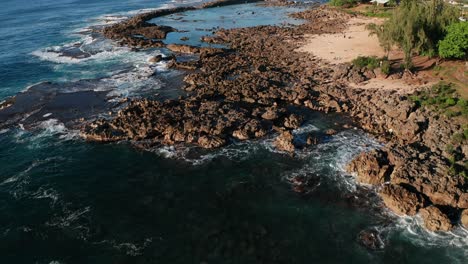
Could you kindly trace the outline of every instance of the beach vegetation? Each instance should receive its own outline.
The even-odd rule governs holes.
[[[383,74],[388,75],[391,73],[391,66],[389,61],[387,60],[383,60],[381,63],[381,67],[380,67]]]
[[[357,4],[359,2],[356,0],[331,0],[329,3],[330,5],[335,6],[353,6]]]
[[[380,63],[381,60],[375,56],[359,56],[353,60],[352,63],[354,66],[360,69],[365,68],[372,70],[373,70],[379,67]]]
[[[365,10],[362,14],[369,17],[388,18],[392,16],[394,8],[395,7],[388,7],[376,5],[372,5],[370,6],[366,6]]]
[[[404,56],[404,64],[405,69],[411,69],[413,65],[411,57],[415,54],[434,56],[438,54],[437,43],[445,37],[447,26],[458,21],[459,10],[447,4],[442,0],[432,0],[428,1],[420,0],[402,0],[397,8],[395,8],[391,17],[381,25],[371,24],[368,27],[372,34],[376,34],[383,48],[388,52],[392,46],[396,45],[403,50]]]
[[[453,142],[456,143],[460,144],[461,143],[466,140],[465,134],[463,133],[455,133],[452,137]]]
[[[383,74],[388,75],[391,73],[391,66],[390,61],[386,58],[388,57],[379,58],[375,56],[359,56],[353,60],[352,61],[353,66],[359,69],[363,69],[364,68],[369,70],[373,70],[379,68],[380,68]]]
[[[442,82],[435,85],[430,89],[423,91],[416,92],[408,98],[413,101],[417,107],[428,107],[437,111],[439,111],[446,116],[450,118],[459,116],[468,117],[468,105],[465,99],[461,98],[454,88],[452,84]],[[468,136],[468,130],[467,133]]]
[[[462,59],[467,57],[468,49],[468,22],[459,22],[450,24],[446,29],[448,34],[438,44],[438,50],[440,57],[445,58],[451,58]]]

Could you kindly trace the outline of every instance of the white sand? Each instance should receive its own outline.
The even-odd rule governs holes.
[[[304,46],[300,47],[298,51],[308,52],[333,64],[337,64],[351,61],[359,56],[376,56],[381,57],[385,55],[384,49],[380,47],[377,35],[369,36],[369,31],[365,28],[367,24],[374,23],[378,24],[382,23],[383,19],[373,18],[354,17],[349,20],[348,25],[349,26],[343,33],[333,34],[310,35]]]
[[[341,33],[332,34],[310,35],[306,36],[306,42],[297,51],[310,53],[319,58],[333,64],[337,64],[349,62],[359,56],[373,56],[382,57],[387,54],[379,44],[378,38],[374,35],[370,36],[366,26],[371,23],[380,24],[385,20],[379,18],[353,17],[348,21],[348,28]],[[352,88],[370,89],[379,88],[377,89],[392,90],[404,93],[412,92],[419,87],[429,85],[433,85],[437,81],[426,74],[419,74],[419,76],[413,79],[395,79],[379,77],[357,84],[349,84]],[[395,59],[402,58],[401,52],[393,51],[389,56],[389,59]]]

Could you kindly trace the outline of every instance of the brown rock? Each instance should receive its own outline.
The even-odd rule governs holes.
[[[388,162],[385,151],[379,150],[373,150],[371,151],[362,153],[357,157],[349,164],[347,168],[348,172],[353,172],[357,174],[357,180],[362,183],[375,185],[384,183],[389,180],[392,169]]]
[[[236,130],[235,130],[232,135],[233,137],[238,139],[241,140],[245,140],[249,139],[249,136],[247,131],[240,129]]]
[[[468,192],[467,194],[466,192],[461,194],[458,200],[457,207],[460,208],[464,209],[468,209]]]
[[[375,75],[374,71],[370,70],[366,70],[363,74],[367,79],[371,79],[376,78],[376,73]]]
[[[224,139],[217,137],[213,137],[203,136],[198,139],[198,143],[201,147],[209,149],[214,148],[218,148],[226,144],[226,142]]]
[[[420,210],[419,212],[424,221],[425,226],[428,230],[433,231],[447,231],[451,230],[453,226],[452,225],[449,218],[436,207],[432,205],[427,207]]]
[[[376,250],[384,248],[384,244],[380,236],[378,231],[373,229],[369,229],[371,230],[364,230],[359,233],[358,238],[359,243],[366,247],[367,248],[372,250]]]
[[[188,45],[178,44],[169,44],[165,47],[168,49],[174,52],[190,54],[199,53],[200,51],[201,50],[197,47],[192,46]]]
[[[318,140],[315,136],[309,135],[307,137],[306,144],[309,145],[314,145],[318,144]]]
[[[398,184],[389,184],[384,186],[380,192],[381,197],[385,205],[394,212],[399,215],[408,215],[412,216],[416,214],[419,210],[419,209],[423,208],[426,201],[419,193],[415,193]]]
[[[290,131],[286,131],[282,133],[276,138],[275,143],[274,143],[277,149],[280,150],[288,152],[294,152],[295,148],[293,144],[293,138],[294,138],[291,132]]]
[[[263,115],[262,113],[262,118],[268,120],[274,120],[278,118],[279,116],[277,109],[273,108],[268,108],[266,112]]]
[[[353,71],[349,74],[351,74],[350,78],[348,79],[352,82],[357,84],[365,81],[366,79],[362,74],[357,71]]]
[[[325,131],[325,134],[329,135],[333,135],[337,134],[337,131],[333,129],[329,129]]]
[[[290,116],[285,119],[284,125],[286,128],[295,129],[299,128],[302,122],[302,118],[299,116],[295,114],[291,114]]]
[[[163,59],[162,55],[156,55],[158,56],[153,56],[148,59],[148,62],[153,63],[157,63],[163,60]]]
[[[468,228],[468,209],[464,209],[466,210],[463,210],[461,214],[460,221],[463,227]]]

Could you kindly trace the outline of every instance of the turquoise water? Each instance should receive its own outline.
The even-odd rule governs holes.
[[[26,131],[17,126],[0,132],[0,263],[331,263],[464,263],[467,257],[467,233],[459,228],[451,234],[435,234],[424,231],[417,218],[392,218],[381,208],[373,191],[355,184],[353,178],[344,172],[345,164],[362,150],[380,147],[368,135],[357,129],[340,129],[342,122],[349,122],[344,117],[311,112],[308,116],[307,123],[294,133],[321,133],[330,128],[340,130],[339,134],[324,139],[319,145],[299,151],[294,158],[274,150],[271,138],[253,142],[240,143],[218,150],[206,151],[191,147],[166,147],[147,152],[139,151],[126,144],[93,144],[80,141],[76,131],[68,129],[52,115],[39,123],[34,131]],[[151,65],[146,61],[149,56],[168,52],[156,49],[136,53],[119,47],[89,32],[88,28],[124,18],[144,8],[182,4],[178,2],[166,3],[146,0],[60,1],[5,0],[0,13],[0,98],[13,95],[29,86],[45,80],[55,82],[66,92],[89,89],[71,82],[87,78],[95,89],[107,91],[111,96],[136,96],[160,91],[165,83],[157,77],[164,75],[169,78],[174,74],[162,64]],[[178,28],[186,28],[190,40],[197,44],[201,33],[196,28],[209,29],[223,21],[225,27],[254,25],[257,18],[270,17],[262,23],[283,23],[286,9],[261,9],[250,4],[189,13],[185,18],[203,22],[179,24],[169,17],[162,19]],[[369,229],[378,230],[385,244],[384,248],[374,251],[364,248],[357,240],[359,232]],[[308,178],[310,185],[308,194],[299,194],[293,191],[288,179],[297,176]],[[80,59],[60,55],[67,49],[76,52],[75,45],[90,56]],[[168,40],[179,41],[181,36],[175,35]]]
[[[200,46],[209,46],[211,45],[200,41],[201,37],[212,34],[216,30],[221,28],[228,29],[242,27],[248,27],[260,25],[296,25],[304,23],[300,20],[287,17],[288,13],[301,11],[299,8],[280,8],[270,7],[258,8],[256,4],[245,4],[243,5],[238,5],[225,8],[218,8],[214,11],[210,9],[193,11],[189,11],[182,14],[175,14],[168,16],[152,19],[151,23],[167,25],[176,28],[179,32],[170,32],[164,42],[169,43],[186,44]]]

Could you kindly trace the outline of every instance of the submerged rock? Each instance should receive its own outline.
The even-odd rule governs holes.
[[[148,62],[153,63],[157,63],[163,60],[163,56],[161,55],[156,55],[158,56],[153,56],[148,59]]]
[[[371,250],[376,250],[383,249],[385,245],[383,241],[380,236],[379,232],[377,230],[373,229],[362,230],[358,235],[358,242],[365,247]]]

